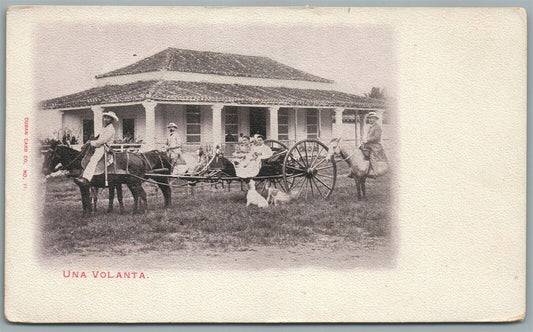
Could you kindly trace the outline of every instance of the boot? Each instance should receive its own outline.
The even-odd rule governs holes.
[[[86,178],[82,177],[77,177],[79,178],[75,178],[74,181],[77,184],[81,186],[88,186],[90,183]]]

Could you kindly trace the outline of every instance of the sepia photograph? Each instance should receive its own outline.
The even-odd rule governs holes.
[[[270,323],[515,322],[525,318],[526,280],[527,15],[522,8],[425,8],[14,6],[6,14],[5,319],[21,323]]]
[[[397,141],[394,136],[395,68],[394,29],[385,25],[330,25],[323,27],[259,24],[147,25],[97,24],[42,25],[35,31],[34,66],[39,142],[43,160],[43,188],[42,243],[43,257],[133,256],[149,265],[163,253],[169,265],[176,255],[181,267],[186,267],[183,256],[195,264],[212,255],[219,257],[205,262],[253,269],[315,265],[335,268],[394,267],[394,194],[391,189]]]

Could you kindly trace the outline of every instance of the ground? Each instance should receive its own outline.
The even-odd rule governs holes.
[[[233,183],[230,191],[210,185],[200,186],[193,196],[188,196],[184,187],[173,188],[173,206],[163,210],[163,197],[155,186],[144,184],[148,193],[149,211],[140,215],[131,215],[133,200],[124,185],[126,213],[107,213],[107,189],[100,194],[98,213],[83,219],[78,187],[68,178],[53,178],[46,181],[46,192],[42,223],[42,255],[47,264],[73,267],[95,262],[98,266],[155,268],[178,267],[185,269],[211,269],[215,267],[253,269],[315,266],[324,268],[389,267],[394,266],[395,244],[393,197],[390,191],[391,175],[376,179],[367,179],[367,199],[357,201],[354,180],[346,177],[348,169],[340,163],[337,186],[329,199],[301,199],[279,207],[270,206],[266,209],[246,206],[246,196],[239,184]]]

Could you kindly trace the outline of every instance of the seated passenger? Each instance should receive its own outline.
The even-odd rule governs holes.
[[[246,154],[250,153],[251,149],[250,142],[250,138],[247,136],[243,136],[239,145],[236,146],[236,150],[233,154],[234,157],[239,157],[244,158]]]
[[[270,158],[273,154],[273,152],[270,147],[265,144],[263,135],[257,134],[255,136],[254,134],[255,141],[254,145],[252,147],[252,154],[254,154],[256,159],[257,158],[263,160]]]

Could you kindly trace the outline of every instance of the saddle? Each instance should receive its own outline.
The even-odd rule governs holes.
[[[116,163],[116,152],[112,150],[108,150],[104,155],[106,159],[107,169],[107,174],[127,174],[126,170],[118,169]],[[95,149],[94,147],[90,147],[86,154],[82,159],[81,164],[82,168],[85,169],[91,158],[94,153]],[[104,158],[100,158],[95,169],[94,175],[99,175],[105,173],[105,169]]]
[[[362,152],[364,156],[365,161],[366,160],[370,160],[370,155],[371,151],[368,149],[364,148],[364,146],[361,146],[360,149]]]

